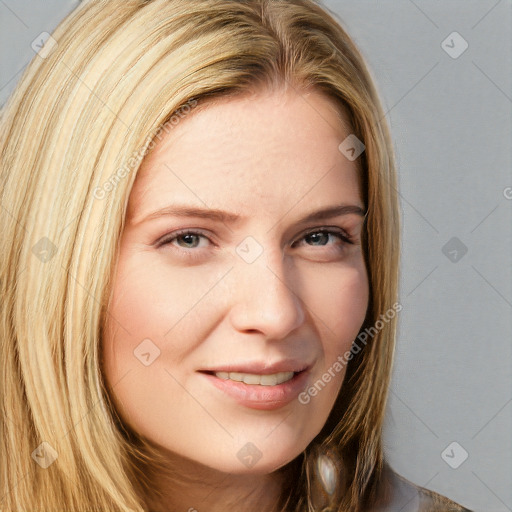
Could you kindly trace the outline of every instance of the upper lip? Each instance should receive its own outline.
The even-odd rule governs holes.
[[[272,363],[258,361],[239,363],[222,364],[199,370],[205,372],[233,372],[266,375],[284,372],[291,372],[298,373],[310,368],[312,364],[294,360],[283,360]]]

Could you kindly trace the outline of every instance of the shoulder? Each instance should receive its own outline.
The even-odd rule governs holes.
[[[388,465],[384,470],[384,488],[378,505],[374,512],[395,512],[399,510],[402,512],[471,512],[470,510],[443,496],[435,492],[417,485],[393,471]]]

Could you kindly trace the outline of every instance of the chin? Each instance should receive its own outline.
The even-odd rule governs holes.
[[[219,464],[219,460],[212,468],[218,471],[234,475],[263,475],[270,474],[282,468],[295,459],[300,453],[295,452],[287,456],[279,457],[273,456],[269,458],[262,457],[253,465],[249,463],[246,465],[235,459],[235,463],[231,460],[226,460],[224,464]]]
[[[257,440],[253,442],[245,441],[242,443],[236,443],[236,447],[225,452],[222,457],[225,462],[220,470],[226,472],[234,474],[252,474],[256,475],[269,474],[285,466],[298,457],[307,446],[309,441],[301,441],[289,436],[285,440],[276,436],[273,442],[263,439],[259,443]],[[216,459],[218,467],[219,466],[220,454]]]

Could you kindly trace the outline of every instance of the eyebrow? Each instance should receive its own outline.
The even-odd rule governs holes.
[[[192,206],[175,204],[160,209],[153,212],[142,218],[134,220],[132,224],[139,224],[146,221],[164,216],[191,217],[214,220],[220,222],[233,224],[241,221],[244,217],[237,213],[215,209],[205,208],[200,208]],[[364,217],[366,213],[359,205],[339,205],[329,206],[315,211],[308,214],[299,220],[299,223],[324,220],[330,218],[337,217],[345,215],[354,214]]]

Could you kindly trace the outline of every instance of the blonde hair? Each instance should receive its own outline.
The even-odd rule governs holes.
[[[372,327],[397,301],[400,229],[392,146],[378,96],[360,53],[334,16],[312,0],[92,0],[84,2],[56,28],[44,52],[34,58],[2,112],[0,141],[1,233],[0,283],[3,301],[0,317],[1,375],[0,462],[0,509],[12,511],[145,511],[144,493],[151,487],[150,476],[139,468],[159,463],[158,454],[122,425],[113,408],[101,372],[101,336],[130,191],[142,158],[168,123],[205,103],[261,87],[290,86],[302,90],[310,87],[329,96],[347,116],[352,131],[367,147],[360,158],[362,191],[367,210],[363,239],[370,286],[370,304],[361,332]],[[396,319],[391,317],[350,361],[342,390],[324,429],[291,467],[299,484],[283,493],[283,510],[312,510],[313,473],[307,460],[319,448],[343,461],[344,494],[331,510],[359,511],[377,495],[384,462],[381,435],[394,348]],[[39,458],[52,463],[45,469],[34,462]]]

